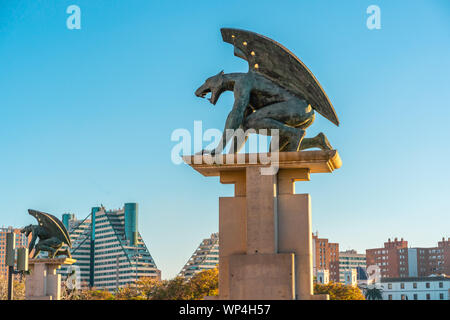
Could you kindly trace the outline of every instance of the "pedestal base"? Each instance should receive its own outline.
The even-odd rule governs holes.
[[[56,273],[56,270],[60,268],[63,265],[70,265],[76,262],[76,259],[62,258],[56,259],[31,259],[29,262],[29,268],[30,274],[26,275],[25,284],[25,296],[26,300],[60,300],[61,296],[61,275]]]
[[[219,202],[219,299],[236,300],[259,299],[263,300],[284,299],[319,300],[328,299],[328,295],[313,295],[311,210],[309,194],[295,194],[294,181],[309,181],[311,173],[330,172],[342,165],[337,151],[332,151],[312,151],[280,153],[275,163],[264,164],[258,159],[267,159],[268,155],[227,155],[218,163],[211,163],[209,159],[199,156],[185,157],[184,161],[205,176],[220,176],[220,183],[235,185],[235,197],[220,197]],[[270,175],[266,174],[270,170],[260,170],[270,166],[278,168]]]
[[[255,254],[233,255],[229,256],[229,296],[234,300],[291,300],[295,299],[295,263],[294,254],[289,253],[283,254]]]

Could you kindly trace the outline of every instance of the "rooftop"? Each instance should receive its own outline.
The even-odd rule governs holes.
[[[383,278],[382,277],[381,282],[385,283],[388,282],[422,282],[443,281],[450,281],[450,276],[446,275],[430,275],[432,276],[424,277],[412,277],[392,278]]]

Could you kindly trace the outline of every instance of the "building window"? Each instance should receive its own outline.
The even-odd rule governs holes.
[[[413,288],[416,289],[417,289],[417,283],[413,283]]]
[[[426,283],[426,288],[430,288],[430,283]]]
[[[401,300],[407,300],[405,295],[401,295]]]
[[[392,295],[388,295],[388,299],[391,300],[392,300]]]
[[[405,284],[403,283],[400,284],[401,289],[405,289]]]
[[[443,288],[443,282],[439,282],[439,288]]]
[[[430,300],[430,294],[426,294],[426,300]]]
[[[390,282],[388,285],[388,289],[392,289],[392,284]]]
[[[440,293],[439,297],[440,295],[440,300],[443,300],[444,299],[444,295],[445,294],[441,293]]]
[[[413,295],[414,300],[418,300],[418,295],[416,294]]]

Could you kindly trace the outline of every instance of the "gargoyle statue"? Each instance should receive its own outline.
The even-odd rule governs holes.
[[[339,121],[331,103],[315,77],[303,63],[294,55],[280,44],[264,36],[244,30],[224,28],[221,32],[224,41],[233,44],[235,56],[245,59],[249,64],[249,71],[245,73],[234,73],[226,74],[222,71],[216,75],[207,79],[204,84],[195,91],[196,96],[204,98],[207,94],[211,93],[209,100],[214,106],[224,91],[233,91],[235,100],[233,107],[227,118],[221,142],[214,150],[203,150],[202,153],[220,154],[233,137],[226,134],[226,130],[249,129],[260,130],[266,128],[270,136],[270,129],[279,129],[279,151],[297,151],[312,148],[319,148],[323,150],[331,150],[332,148],[325,135],[321,132],[315,138],[305,138],[305,129],[311,125],[315,118],[315,110],[333,123],[338,126]],[[248,137],[239,141],[230,152],[238,152],[244,145]]]
[[[29,225],[20,230],[27,236],[32,232],[32,239],[29,245],[29,252],[35,249],[34,253],[32,258],[36,258],[40,251],[48,252],[48,258],[53,258],[56,256],[65,255],[70,258],[71,258],[70,248],[72,247],[71,241],[68,233],[65,227],[59,219],[50,214],[30,209],[28,210],[29,214],[36,218],[38,222],[38,225]],[[39,238],[39,242],[35,245],[37,238]],[[62,250],[63,245],[67,245],[68,246]]]

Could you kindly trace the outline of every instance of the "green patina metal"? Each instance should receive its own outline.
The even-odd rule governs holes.
[[[65,255],[71,258],[70,249],[72,245],[69,235],[63,223],[53,215],[35,210],[29,209],[28,213],[37,219],[39,225],[29,225],[23,228],[21,232],[26,234],[27,237],[31,232],[32,238],[29,245],[29,253],[34,249],[33,258],[36,258],[41,251],[48,252],[48,257],[53,258],[56,256]],[[36,239],[39,239],[38,243],[36,245]]]
[[[207,79],[204,84],[195,91],[196,96],[204,98],[210,92],[209,100],[213,105],[217,102],[222,93],[226,91],[233,91],[235,100],[233,107],[227,118],[221,142],[214,150],[204,150],[200,153],[220,154],[229,142],[233,141],[231,152],[238,152],[244,145],[247,138],[236,140],[234,136],[227,133],[242,129],[245,133],[252,129],[261,134],[273,135],[271,130],[278,130],[279,136],[279,151],[298,151],[311,148],[319,148],[323,150],[331,150],[332,148],[325,135],[321,132],[315,138],[305,138],[306,129],[314,122],[316,111],[336,125],[340,124],[333,106],[317,80],[311,72],[295,55],[278,43],[264,36],[245,30],[225,28],[221,29],[223,40],[233,45],[235,55],[247,61],[249,65],[249,71],[245,73],[234,73],[226,74],[222,71],[216,75]],[[265,128],[267,133],[262,132]]]

